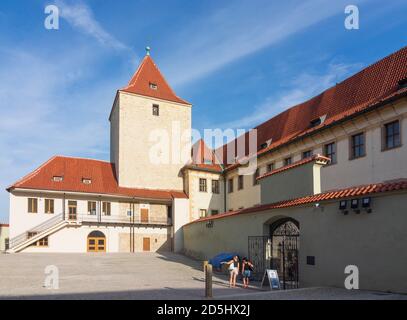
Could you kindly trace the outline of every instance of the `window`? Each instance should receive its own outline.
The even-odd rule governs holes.
[[[199,180],[199,191],[202,192],[207,192],[207,179],[201,178]]]
[[[88,214],[91,215],[96,215],[96,201],[88,201]]]
[[[159,116],[159,105],[155,104],[153,104],[152,109],[152,114],[155,116]]]
[[[38,199],[36,198],[28,198],[28,212],[31,213],[37,213],[38,211]]]
[[[37,232],[28,232],[27,237],[28,239],[33,237],[38,234],[37,233]]]
[[[168,219],[172,219],[172,206],[167,206],[167,217]]]
[[[112,215],[111,214],[111,203],[109,202],[103,202],[102,205],[102,209],[103,215],[108,216]]]
[[[360,134],[353,135],[351,138],[351,152],[350,159],[356,159],[365,156],[365,137],[364,133],[358,133]]]
[[[127,216],[130,217],[133,215],[132,212],[132,210],[127,210]]]
[[[82,178],[82,183],[85,184],[91,184],[92,180],[89,178]]]
[[[52,180],[55,182],[62,182],[63,180],[63,176],[54,176]]]
[[[36,246],[41,247],[47,247],[48,245],[48,237],[45,237],[41,239],[36,242]]]
[[[219,210],[216,210],[212,209],[211,212],[212,217],[214,215],[215,215],[219,214]]]
[[[335,142],[331,142],[333,143],[326,144],[324,147],[324,156],[325,156],[331,159],[331,160],[329,164],[335,164],[337,161],[336,144]]]
[[[253,175],[253,185],[257,185],[259,183],[257,179],[259,176],[259,169],[258,167]]]
[[[321,118],[317,118],[311,121],[310,122],[310,127],[312,128],[317,126],[321,124],[322,123],[322,119]]]
[[[45,211],[43,211],[47,214],[53,214],[54,212],[54,200],[52,199],[45,199]]]
[[[284,166],[287,166],[292,164],[292,157],[287,157],[289,158],[285,158],[284,161]]]
[[[212,180],[212,193],[217,194],[221,193],[220,192],[219,185],[219,180]]]
[[[267,166],[267,172],[272,172],[274,169],[275,164],[273,163],[269,163]]]
[[[207,216],[207,210],[205,209],[200,209],[200,218],[203,218]]]
[[[308,151],[304,151],[302,154],[302,159],[306,159],[312,157],[313,153],[312,150],[306,150]]]
[[[239,190],[243,189],[244,185],[244,179],[243,175],[239,175],[238,178],[238,190]]]
[[[401,145],[400,132],[400,123],[398,120],[387,124],[385,124],[384,129],[383,149],[385,150],[395,148],[400,146]]]
[[[232,193],[233,191],[233,178],[232,178],[228,180],[228,193]]]
[[[153,83],[150,82],[149,85],[150,89],[155,90],[159,89],[158,88],[157,84]]]

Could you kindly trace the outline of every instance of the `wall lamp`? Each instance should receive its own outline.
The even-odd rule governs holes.
[[[214,224],[213,220],[211,220],[207,222],[206,225],[207,228],[213,228],[213,224]]]
[[[371,213],[372,212],[371,205],[371,198],[369,197],[364,197],[366,198],[362,198],[362,208],[364,208],[367,213]]]
[[[348,214],[347,205],[348,207],[348,201],[346,200],[341,200],[339,203],[339,208],[345,216],[346,215]]]
[[[351,209],[353,209],[356,214],[359,214],[360,213],[359,204],[359,199],[352,199],[351,202]]]

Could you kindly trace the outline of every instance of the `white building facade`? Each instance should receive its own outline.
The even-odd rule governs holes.
[[[178,97],[170,87],[149,55],[145,57],[128,85],[117,92],[109,119],[111,126],[111,162],[55,156],[39,168],[10,187],[10,251],[85,252],[183,251],[182,226],[200,218],[252,207],[261,204],[261,192],[257,177],[289,167],[319,153],[330,159],[330,163],[320,170],[320,192],[366,184],[372,184],[407,178],[407,88],[407,48],[403,48],[309,100],[293,107],[257,126],[257,145],[254,153],[246,152],[242,157],[257,158],[257,164],[252,173],[241,174],[238,154],[226,156],[227,145],[217,149],[211,149],[201,140],[194,144],[191,157],[190,135],[191,129],[191,104]],[[160,132],[175,132],[180,132],[180,139],[168,139],[169,161],[156,164],[151,158],[151,152],[165,160],[165,150],[155,149],[157,141],[150,136],[160,137]],[[226,158],[236,159],[234,163],[227,163]]]

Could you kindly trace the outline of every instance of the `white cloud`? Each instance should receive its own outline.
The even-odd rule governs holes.
[[[299,75],[294,79],[288,82],[287,85],[290,89],[275,94],[266,98],[264,102],[251,109],[251,113],[245,117],[218,125],[221,128],[249,128],[254,127],[289,108],[300,103],[304,102],[339,82],[360,68],[361,64],[338,64],[332,63],[328,65],[328,70],[323,74],[303,73]]]
[[[60,14],[62,18],[66,20],[68,23],[81,32],[90,36],[94,38],[103,45],[114,49],[119,50],[129,49],[127,46],[117,39],[103,28],[100,23],[96,20],[90,7],[85,4],[81,2],[77,2],[73,4],[68,5],[65,1],[61,0],[57,0],[56,4],[60,10]]]
[[[185,26],[173,43],[175,48],[172,55],[167,56],[168,60],[164,65],[168,77],[173,85],[183,85],[191,81],[205,76],[243,57],[285,40],[289,37],[334,15],[343,15],[344,7],[348,4],[348,0],[329,1],[329,5],[325,0],[299,1],[276,1],[262,0],[255,3],[251,1],[230,1],[226,7],[218,9],[211,15],[196,20],[193,24]],[[361,3],[366,0],[354,0],[353,4]]]

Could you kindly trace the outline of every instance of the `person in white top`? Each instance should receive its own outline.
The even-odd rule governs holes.
[[[234,256],[233,259],[226,263],[229,265],[228,269],[230,273],[230,279],[229,281],[230,287],[236,287],[236,282],[237,276],[239,272],[239,260],[238,256]]]

